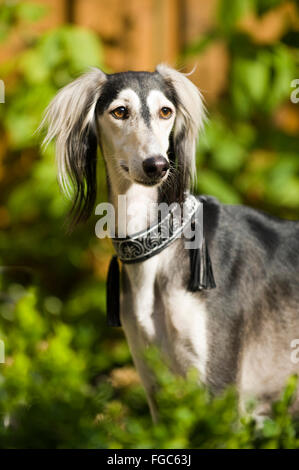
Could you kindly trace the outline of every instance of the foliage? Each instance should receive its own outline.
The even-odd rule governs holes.
[[[269,41],[262,41],[257,34],[262,26],[257,23],[257,32],[247,30],[241,25],[244,15],[259,15],[273,12],[272,7],[283,6],[283,1],[222,0],[219,5],[218,18],[214,29],[208,32],[205,37],[187,47],[184,56],[188,58],[198,53],[202,53],[216,42],[224,45],[229,58],[228,86],[209,117],[205,132],[200,139],[198,151],[198,164],[199,168],[198,191],[213,194],[226,203],[236,203],[243,202],[288,218],[298,218],[299,198],[298,111],[290,104],[290,96],[292,91],[291,82],[298,74],[299,57],[297,47],[299,34],[291,28]]]
[[[280,401],[274,405],[273,418],[258,429],[249,417],[238,420],[235,391],[231,389],[215,399],[197,384],[197,378],[191,370],[188,381],[171,375],[154,352],[150,350],[148,360],[158,374],[161,420],[157,426],[152,425],[144,394],[135,374],[126,342],[120,329],[107,329],[105,325],[105,277],[111,250],[110,244],[91,236],[95,222],[93,217],[87,228],[79,228],[67,238],[64,227],[67,204],[57,189],[53,147],[41,152],[39,148],[40,137],[34,134],[46,105],[59,88],[90,66],[103,66],[101,43],[93,32],[69,25],[38,35],[28,25],[44,13],[40,7],[28,2],[5,2],[0,8],[0,41],[6,41],[16,29],[26,45],[25,49],[1,66],[0,73],[6,84],[6,104],[0,106],[0,287],[0,338],[5,341],[6,363],[0,365],[0,447],[86,447],[121,447],[279,448],[298,448],[298,432],[288,413],[296,385],[295,379],[291,378]],[[225,202],[246,202],[286,216],[297,217],[299,205],[299,178],[298,137],[286,127],[277,126],[276,114],[289,102],[290,82],[296,75],[296,51],[290,39],[290,30],[272,44],[255,44],[250,35],[239,31],[238,22],[253,6],[260,16],[283,1],[231,1],[221,0],[217,27],[186,51],[189,55],[205,49],[220,39],[225,43],[230,59],[229,85],[210,115],[205,134],[201,137],[198,148],[199,190],[214,194]],[[106,197],[103,179],[100,183],[100,199]],[[98,171],[101,179],[105,171]]]
[[[147,359],[157,376],[158,387],[157,400],[160,411],[160,422],[154,426],[149,415],[144,392],[129,368],[120,368],[114,378],[99,374],[110,369],[115,359],[120,363],[128,359],[125,351],[118,346],[118,351],[112,351],[109,363],[100,359],[95,343],[101,344],[105,340],[96,341],[96,331],[81,324],[78,329],[66,321],[58,321],[63,309],[65,317],[72,308],[72,304],[63,307],[53,298],[45,300],[50,313],[45,312],[41,297],[36,289],[23,290],[19,285],[10,285],[10,301],[3,305],[7,320],[1,332],[6,345],[6,365],[0,377],[0,415],[2,419],[0,427],[0,448],[14,447],[23,448],[226,448],[297,448],[299,443],[288,410],[296,388],[297,378],[291,378],[280,400],[273,406],[273,420],[267,420],[262,428],[257,430],[252,419],[245,417],[239,422],[237,412],[237,399],[233,389],[229,389],[221,396],[212,398],[204,388],[198,386],[198,376],[192,370],[187,379],[173,376],[160,358],[156,350],[148,350]]]

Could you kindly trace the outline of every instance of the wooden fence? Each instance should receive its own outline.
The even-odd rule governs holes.
[[[226,52],[222,44],[214,44],[203,56],[194,58],[188,63],[183,63],[178,60],[181,50],[191,41],[198,38],[210,27],[214,20],[217,0],[31,0],[37,3],[46,4],[49,8],[48,15],[32,27],[38,32],[66,23],[71,23],[90,28],[98,34],[102,41],[104,47],[105,63],[112,71],[135,70],[153,70],[158,63],[164,62],[185,70],[191,70],[196,64],[197,68],[192,79],[204,90],[208,101],[213,101],[225,86],[227,62]],[[9,42],[0,48],[0,62],[5,60],[23,46],[16,32]]]
[[[90,28],[100,35],[104,48],[106,66],[113,71],[134,70],[153,70],[158,63],[165,62],[173,66],[187,70],[197,67],[192,79],[203,91],[207,102],[214,102],[226,87],[228,76],[228,55],[224,44],[220,41],[215,41],[204,53],[184,64],[178,60],[180,53],[184,47],[192,41],[201,37],[215,23],[215,16],[218,0],[30,0],[36,3],[46,4],[49,8],[49,13],[32,27],[38,32],[66,23],[71,23]],[[294,2],[288,2],[272,11],[260,20],[250,16],[244,21],[243,28],[248,29],[258,42],[273,41],[284,26],[287,14],[289,22],[294,16]],[[23,46],[17,32],[5,46],[0,47],[0,62],[13,54]]]

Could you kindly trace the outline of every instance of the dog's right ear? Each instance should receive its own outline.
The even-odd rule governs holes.
[[[173,151],[178,166],[179,172],[177,180],[177,197],[181,200],[185,192],[196,177],[196,142],[200,130],[203,126],[205,118],[205,108],[203,102],[203,97],[198,89],[187,77],[187,76],[164,64],[159,64],[156,69],[159,74],[165,79],[168,85],[174,92],[176,101],[177,113],[173,131]]]
[[[100,96],[103,85],[107,79],[106,74],[98,69],[94,68],[60,90],[48,107],[40,127],[48,126],[48,131],[43,143],[47,145],[52,139],[56,139],[56,156],[58,167],[58,177],[60,185],[65,193],[74,199],[70,213],[71,217],[71,226],[88,219],[92,212],[95,203],[97,187],[96,180],[97,143],[97,132],[95,118],[95,111],[97,102]]]

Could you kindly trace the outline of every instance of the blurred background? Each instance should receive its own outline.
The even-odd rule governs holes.
[[[5,346],[5,362],[0,364],[0,447],[254,447],[298,447],[297,432],[285,414],[292,392],[287,392],[276,410],[277,419],[256,436],[249,421],[238,429],[233,390],[213,401],[191,381],[188,386],[168,375],[160,364],[160,379],[165,387],[160,399],[164,410],[160,425],[152,426],[143,392],[134,369],[122,330],[105,327],[105,278],[112,249],[109,240],[98,240],[94,234],[95,216],[84,226],[67,236],[65,226],[68,203],[58,190],[53,146],[42,152],[40,146],[41,138],[36,132],[45,108],[56,91],[91,66],[103,68],[107,72],[127,70],[153,70],[159,62],[165,62],[187,73],[197,66],[191,78],[203,93],[210,117],[200,138],[197,152],[198,174],[197,192],[212,194],[225,203],[244,203],[286,218],[299,219],[299,104],[291,103],[291,93],[296,91],[293,81],[299,78],[299,11],[297,1],[268,0],[37,0],[33,2],[1,0],[0,5],[0,77],[5,87],[5,103],[0,103],[0,337]],[[106,198],[105,178],[102,160],[99,155],[99,201]]]

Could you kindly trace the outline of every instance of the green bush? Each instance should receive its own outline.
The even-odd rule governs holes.
[[[125,345],[112,346],[109,360],[101,360],[101,354],[109,355],[105,351],[105,341],[98,338],[90,323],[89,327],[80,324],[78,329],[70,322],[58,320],[64,309],[54,298],[45,300],[50,312],[45,311],[45,302],[36,289],[23,289],[20,284],[11,284],[9,291],[10,297],[6,304],[2,303],[7,320],[0,332],[6,346],[6,366],[2,369],[0,377],[0,447],[35,448],[243,448],[297,448],[299,443],[295,427],[288,412],[296,389],[297,378],[291,377],[280,401],[273,405],[273,419],[266,420],[262,428],[257,429],[254,422],[248,415],[239,420],[237,412],[237,398],[233,387],[218,397],[211,397],[206,389],[199,386],[197,374],[191,371],[187,379],[172,375],[161,360],[156,350],[148,350],[147,360],[157,376],[158,391],[157,401],[160,412],[160,422],[154,426],[149,415],[144,390],[133,380],[112,384],[107,373],[116,363],[120,365],[129,361]],[[65,316],[70,306],[65,306]],[[129,373],[124,369],[127,379]]]
[[[292,90],[291,83],[293,79],[299,76],[298,34],[290,26],[280,39],[268,44],[257,43],[239,27],[240,20],[245,13],[267,13],[272,7],[284,4],[279,0],[271,2],[239,0],[223,0],[219,2],[218,19],[214,28],[203,38],[188,47],[183,56],[190,58],[211,46],[216,40],[222,42],[227,51],[230,63],[227,89],[222,95],[216,109],[211,109],[205,131],[200,139],[198,150],[198,191],[213,194],[226,203],[246,203],[284,217],[297,219],[299,211],[299,162],[298,153],[299,141],[298,134],[278,126],[275,117],[283,105],[289,103]]]

